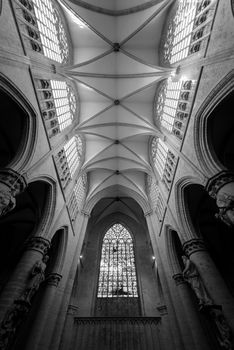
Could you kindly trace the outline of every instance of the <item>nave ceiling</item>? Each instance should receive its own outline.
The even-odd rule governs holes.
[[[92,201],[95,196],[101,193],[111,200],[106,213],[115,212],[127,212],[132,205],[126,198],[132,195],[147,202],[147,197],[145,185],[146,174],[152,174],[149,156],[149,141],[152,136],[163,137],[153,118],[154,100],[157,84],[164,79],[170,76],[174,69],[160,67],[158,53],[161,35],[169,6],[174,2],[173,0],[151,1],[151,7],[125,15],[117,16],[117,12],[124,9],[144,7],[147,1],[131,0],[125,2],[117,1],[92,1],[92,5],[112,10],[112,15],[107,15],[101,11],[94,11],[93,7],[89,9],[83,6],[84,1],[77,1],[60,0],[61,5],[68,25],[74,51],[73,62],[62,67],[61,73],[70,77],[77,86],[80,100],[80,120],[75,132],[84,135],[86,146],[86,152],[82,170],[89,174],[89,190],[87,196],[87,202]],[[91,3],[87,0],[86,5]]]

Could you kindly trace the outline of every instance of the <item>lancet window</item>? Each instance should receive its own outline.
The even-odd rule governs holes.
[[[87,174],[85,173],[81,175],[80,175],[76,183],[72,192],[72,195],[70,199],[68,207],[72,222],[73,221],[74,221],[78,214],[82,209],[84,204],[85,198],[87,191]]]
[[[162,221],[164,215],[165,209],[163,198],[158,185],[157,184],[155,179],[149,175],[147,177],[147,191],[148,195],[152,210],[156,213],[157,216],[159,221]]]
[[[194,0],[179,0],[174,15],[168,24],[168,28],[164,45],[164,60],[172,64],[185,58],[189,55],[193,54],[205,48],[210,34],[215,8],[216,0],[204,0],[200,1]]]
[[[174,82],[170,79],[167,79],[161,86],[157,95],[156,102],[156,114],[157,118],[160,122],[161,126],[165,128],[168,131],[174,134],[178,139],[182,139],[187,122],[193,95],[194,87],[195,83],[191,80]]]
[[[63,188],[65,188],[71,180],[79,166],[81,159],[83,148],[83,144],[81,139],[78,135],[71,138],[58,153],[55,157],[55,160],[57,167],[59,175]]]
[[[41,53],[47,57],[60,63],[64,63],[67,62],[69,54],[69,49],[67,35],[59,13],[57,9],[54,5],[54,2],[50,0],[15,0],[16,15],[22,29],[22,34],[26,41],[34,51]]]
[[[175,156],[172,151],[170,151],[166,145],[161,139],[157,138],[153,138],[151,146],[151,150],[152,160],[155,168],[158,173],[160,178],[165,185],[168,190],[170,189],[173,177],[176,164],[177,160]]]
[[[99,275],[97,298],[138,298],[138,292],[136,272],[134,252],[133,241],[130,233],[122,224],[116,223],[107,231],[103,239]]]
[[[66,81],[54,80],[38,80],[37,83],[38,87],[36,88],[38,93],[43,117],[47,131],[49,137],[52,137],[64,130],[64,129],[70,125],[75,117],[77,110],[77,100],[74,92],[72,87],[68,85]]]

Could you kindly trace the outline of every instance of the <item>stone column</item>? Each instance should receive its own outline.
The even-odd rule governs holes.
[[[211,197],[215,199],[219,211],[215,216],[224,222],[228,226],[234,227],[234,173],[223,171],[218,174],[214,176],[207,182],[206,189]]]
[[[29,239],[26,243],[25,251],[23,254],[7,284],[3,290],[0,297],[0,321],[2,320],[7,310],[13,305],[15,301],[22,297],[22,295],[26,287],[32,268],[37,261],[41,261],[44,256],[48,250],[50,246],[50,242],[46,239],[42,237],[38,236],[34,236]]]
[[[24,191],[27,185],[25,180],[23,176],[19,174],[15,171],[11,169],[4,169],[0,170],[0,216],[4,215],[13,209],[16,205],[16,201],[15,196]]]
[[[55,297],[58,285],[62,277],[59,273],[50,273],[46,278],[43,292],[42,299],[39,303],[32,327],[30,330],[30,333],[26,343],[25,350],[30,350],[43,349],[50,344],[48,344],[48,339],[47,334],[50,333],[50,326],[54,324],[56,321],[57,316],[56,312],[54,313],[53,307],[55,303]]]
[[[209,346],[208,340],[202,329],[201,321],[200,323],[198,312],[197,312],[193,301],[191,297],[192,296],[186,282],[183,277],[182,273],[177,273],[172,276],[175,282],[181,302],[181,308],[183,308],[187,323],[189,324],[193,339],[193,344],[191,341],[191,345],[195,349],[199,350],[201,349],[206,350],[210,349],[210,344]]]
[[[183,248],[186,255],[193,262],[197,269],[205,287],[210,297],[215,305],[222,307],[223,313],[230,327],[234,332],[234,300],[229,292],[225,283],[217,269],[213,261],[210,256],[206,250],[203,240],[199,239],[191,239],[183,244]]]

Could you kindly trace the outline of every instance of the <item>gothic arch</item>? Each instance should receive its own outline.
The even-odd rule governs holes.
[[[183,252],[182,250],[182,246],[179,235],[178,234],[172,227],[167,225],[165,228],[165,236],[166,250],[169,267],[171,271],[171,274],[174,275],[180,273],[181,273],[182,267],[182,261],[179,257],[181,256]]]
[[[37,115],[33,108],[25,96],[21,92],[16,85],[2,74],[0,74],[0,93],[1,107],[7,114],[5,118],[1,118],[0,124],[1,134],[0,153],[1,151],[1,161],[0,166],[13,168],[17,171],[22,172],[32,157],[34,152],[37,136]]]
[[[214,145],[212,145],[211,132],[210,118],[212,114],[219,105],[221,103],[234,91],[234,71],[232,71],[224,77],[212,90],[205,100],[201,105],[196,114],[194,120],[194,145],[198,160],[204,172],[210,177],[222,170],[226,169],[225,165],[221,161],[216,153]],[[219,124],[219,126],[222,126],[222,120]],[[232,125],[232,130],[234,127]]]
[[[61,274],[61,273],[63,269],[66,256],[67,245],[68,237],[68,226],[64,226],[60,228],[56,230],[56,231],[53,235],[51,241],[51,246],[50,250],[48,254],[50,258],[49,261],[47,268],[47,272],[49,272]]]
[[[181,233],[182,231],[181,237],[182,243],[190,239],[198,237],[190,216],[189,214],[188,205],[185,198],[185,190],[189,185],[198,184],[202,186],[203,185],[200,179],[188,176],[181,179],[176,183],[175,184],[175,197],[176,209],[178,220],[179,226],[181,229]]]

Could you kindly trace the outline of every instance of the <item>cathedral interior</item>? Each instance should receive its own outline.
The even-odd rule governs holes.
[[[234,350],[234,119],[233,115],[234,99],[234,0],[6,0],[0,2],[0,96],[2,115],[0,119],[0,350]]]

